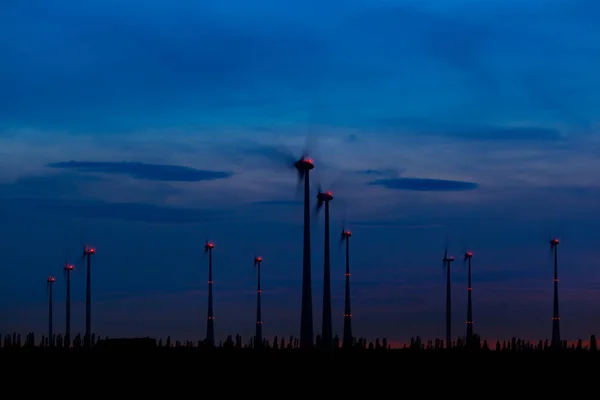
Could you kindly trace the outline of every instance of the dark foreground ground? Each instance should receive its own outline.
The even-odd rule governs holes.
[[[573,398],[590,397],[586,393],[597,385],[600,351],[578,350],[476,350],[458,349],[446,350],[392,349],[314,350],[280,349],[169,347],[99,346],[93,349],[29,347],[0,349],[0,364],[6,372],[0,386],[6,389],[15,386],[21,390],[49,387],[58,394],[64,386],[71,392],[88,398],[99,394],[113,399],[116,394],[146,398],[159,396],[177,399],[207,391],[221,397],[248,397],[297,398],[309,400],[330,396],[352,399],[366,396],[367,400],[380,400],[391,397],[413,398],[420,393],[427,398],[464,396],[477,398],[551,396],[564,392]],[[29,384],[23,385],[23,377],[33,377]],[[83,395],[82,389],[91,391],[90,395]]]
[[[137,347],[101,347],[88,349],[80,348],[65,349],[65,348],[24,347],[20,348],[0,349],[0,356],[23,355],[45,355],[50,356],[95,354],[99,355],[104,354],[142,355],[163,356],[167,355],[188,356],[268,356],[276,357],[299,356],[323,356],[336,358],[373,357],[398,358],[408,358],[433,356],[450,357],[483,357],[498,358],[518,356],[527,357],[541,357],[548,358],[569,356],[574,357],[581,357],[592,360],[600,361],[600,351],[578,350],[525,350],[521,351],[503,350],[497,351],[493,350],[441,349],[422,350],[408,349],[368,350],[363,349],[357,350],[344,350],[340,349],[328,351],[322,349],[306,350],[290,349],[276,350],[272,349],[230,348],[218,348],[210,349],[175,347],[168,348],[164,347],[147,348]]]

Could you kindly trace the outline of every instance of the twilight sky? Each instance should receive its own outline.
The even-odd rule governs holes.
[[[351,255],[354,334],[402,343],[415,334],[431,339],[444,336],[445,282],[441,261],[447,237],[450,253],[459,258],[467,248],[473,251],[474,329],[490,340],[517,336],[533,340],[550,337],[552,309],[552,269],[548,240],[553,234],[561,239],[559,268],[562,334],[569,341],[600,333],[600,266],[592,252],[600,245],[600,28],[593,18],[600,10],[596,0],[443,0],[213,1],[117,0],[25,0],[0,4],[0,262],[4,278],[0,282],[0,332],[45,332],[47,324],[46,276],[55,275],[55,327],[64,327],[64,282],[61,269],[66,257],[77,266],[73,274],[73,327],[83,331],[85,274],[80,256],[84,241],[98,248],[93,261],[93,330],[103,335],[171,337],[197,340],[205,336],[207,263],[202,247],[207,237],[214,241],[215,329],[218,340],[237,332],[248,338],[254,330],[256,275],[251,263],[255,255],[263,256],[263,315],[265,336],[299,334],[300,314],[302,211],[294,173],[272,157],[284,146],[299,155],[308,140],[316,165],[311,181],[332,189],[332,277],[334,332],[342,334],[344,258],[337,244],[342,223],[353,231]],[[320,332],[323,258],[322,216],[313,226],[313,282],[315,333]],[[464,335],[466,311],[466,268],[458,261],[453,266],[453,336]]]

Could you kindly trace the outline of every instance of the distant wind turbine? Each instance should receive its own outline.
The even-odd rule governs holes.
[[[91,341],[91,275],[91,256],[95,254],[95,248],[84,245],[82,256],[84,260],[87,260],[86,289],[86,309],[85,328],[85,332],[84,341],[85,347],[90,348],[92,344]]]
[[[450,272],[451,268],[451,263],[455,261],[453,256],[448,256],[447,245],[446,247],[443,260],[443,265],[446,270],[446,348],[449,349],[452,347],[451,324],[451,276]]]
[[[342,229],[340,244],[345,242],[346,257],[345,258],[346,263],[345,274],[345,298],[344,321],[344,327],[343,340],[342,344],[343,348],[349,348],[353,346],[352,325],[351,303],[350,294],[350,274],[349,251],[349,240],[352,235],[350,230],[346,230]]]
[[[471,273],[471,261],[473,254],[470,250],[464,253],[464,260],[467,264],[468,270],[468,294],[467,315],[467,319],[466,323],[467,327],[466,334],[466,338],[467,346],[471,347],[473,339],[473,327],[472,304],[472,296]]]
[[[556,238],[549,240],[550,246],[550,251],[553,252],[554,279],[553,280],[554,289],[552,327],[552,337],[551,344],[552,348],[556,350],[562,347],[560,331],[559,303],[558,290],[558,273],[557,250],[560,241]]]
[[[258,256],[254,258],[254,265],[257,270],[257,307],[256,322],[255,345],[256,348],[262,347],[263,340],[262,327],[261,299],[261,266],[263,259]]]
[[[49,346],[54,348],[53,333],[53,285],[56,281],[55,277],[48,276],[47,281],[47,287],[49,303],[49,319],[48,334]]]
[[[74,266],[65,261],[64,270],[64,275],[66,279],[66,319],[65,342],[65,347],[69,349],[71,342],[71,290],[70,285],[71,281],[71,273],[74,268]]]
[[[317,214],[324,205],[325,211],[324,254],[324,280],[323,299],[322,322],[322,344],[324,349],[331,349],[333,345],[331,299],[330,254],[330,219],[329,204],[333,199],[332,193],[329,191],[323,191],[321,187],[319,187],[317,198],[318,200],[316,208]]]
[[[214,347],[215,343],[214,326],[213,301],[213,292],[212,259],[212,251],[215,245],[207,240],[204,247],[206,255],[207,253],[209,257],[209,269],[208,292],[208,312],[207,321],[206,342],[209,347]]]

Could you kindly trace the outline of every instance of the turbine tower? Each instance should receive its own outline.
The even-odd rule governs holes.
[[[71,340],[71,296],[70,279],[71,279],[70,275],[75,266],[69,264],[65,261],[64,269],[64,273],[66,280],[66,318],[65,343],[65,348],[70,348]]]
[[[351,236],[350,230],[342,230],[341,237],[341,243],[345,241],[346,258],[345,281],[345,298],[344,321],[343,348],[351,348],[353,344],[352,327],[351,318],[352,316],[351,311],[350,288],[350,275],[349,252],[349,240]]]
[[[309,349],[313,347],[314,333],[313,329],[311,267],[310,223],[310,183],[309,179],[311,170],[315,168],[311,158],[305,155],[293,164],[298,172],[299,183],[304,182],[304,226],[303,249],[302,297],[301,310],[301,321],[300,344],[300,349]]]
[[[48,338],[50,347],[54,347],[53,334],[53,285],[56,279],[52,276],[48,276],[47,281],[47,286],[49,298],[49,315]]]
[[[471,261],[473,254],[470,250],[464,253],[464,260],[467,264],[468,270],[468,295],[467,314],[467,318],[466,325],[467,323],[466,338],[467,345],[469,348],[472,344],[473,338],[473,328],[472,305],[472,297],[471,274]]]
[[[324,349],[331,349],[333,345],[332,323],[331,308],[331,293],[330,270],[330,232],[329,203],[334,199],[330,191],[323,192],[320,187],[317,196],[318,201],[316,210],[318,213],[324,204],[325,208],[324,254],[324,279],[322,321],[322,345]]]
[[[558,275],[557,250],[560,241],[556,238],[550,240],[550,249],[553,253],[554,265],[554,277],[553,281],[554,285],[553,313],[552,322],[553,320],[552,329],[552,336],[551,345],[553,349],[557,350],[562,347],[561,341],[560,330],[559,303],[558,296]]]
[[[260,273],[261,265],[263,260],[262,257],[255,257],[254,261],[254,265],[257,270],[257,308],[256,321],[255,346],[257,348],[262,347],[263,340],[262,329],[262,324],[261,301],[261,277]]]
[[[208,253],[209,259],[209,268],[208,291],[208,312],[207,321],[206,342],[208,346],[213,347],[215,343],[214,328],[213,301],[213,288],[212,265],[212,251],[215,245],[207,240],[204,247],[205,251],[205,254]]]
[[[87,259],[86,291],[86,315],[85,330],[84,343],[85,347],[90,348],[92,344],[91,341],[91,256],[95,254],[95,249],[84,244],[83,259]]]
[[[451,268],[451,264],[454,260],[454,256],[448,256],[446,247],[443,260],[443,265],[446,269],[446,348],[450,349],[452,345],[451,334],[451,282],[450,278],[451,276],[450,272]]]

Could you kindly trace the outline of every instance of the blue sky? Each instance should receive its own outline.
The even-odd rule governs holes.
[[[595,1],[341,1],[270,2],[265,0],[205,2],[128,1],[21,1],[0,5],[0,156],[1,232],[0,332],[46,330],[46,275],[56,275],[56,325],[63,326],[64,290],[61,268],[67,256],[75,265],[73,326],[83,328],[84,273],[79,257],[84,240],[99,249],[93,261],[94,331],[111,336],[149,335],[198,340],[205,332],[207,263],[201,247],[208,236],[214,243],[216,336],[253,334],[256,278],[251,264],[256,253],[263,256],[263,312],[265,336],[299,334],[302,219],[295,175],[270,156],[284,146],[299,155],[308,138],[316,166],[312,180],[332,189],[334,331],[341,335],[343,306],[343,257],[336,244],[342,223],[352,230],[353,317],[356,335],[403,341],[414,335],[432,338],[444,336],[444,276],[440,265],[447,236],[451,253],[459,257],[467,247],[473,250],[474,317],[476,330],[490,339],[549,337],[551,325],[552,270],[547,241],[552,234],[560,237],[561,329],[568,340],[600,333],[600,276],[594,251],[599,244],[600,96],[600,29],[591,16],[600,11]],[[313,227],[313,282],[315,329],[319,331],[322,287],[322,220]],[[466,310],[466,270],[459,262],[453,266],[454,336],[463,335]]]

